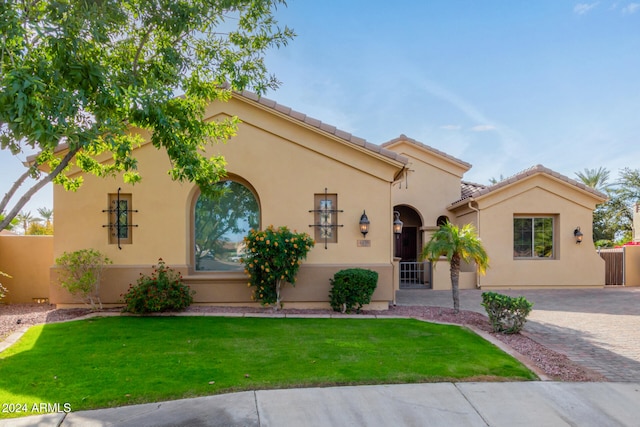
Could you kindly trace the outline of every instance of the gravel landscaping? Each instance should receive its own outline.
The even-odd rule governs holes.
[[[566,356],[550,350],[522,334],[507,335],[491,333],[494,337],[509,346],[517,352],[529,358],[537,367],[541,371],[553,380],[582,382],[587,381],[607,381],[604,377],[569,360]],[[55,306],[44,304],[16,304],[12,305],[0,305],[0,342],[12,333],[24,327],[44,323],[51,323],[74,319],[91,313],[90,309],[55,309]],[[413,306],[397,306],[383,312],[362,312],[366,314],[413,317],[433,321],[471,326],[486,332],[490,332],[491,328],[486,316],[472,311],[461,311],[456,314],[452,309],[437,307]],[[258,307],[230,307],[192,306],[186,310],[191,313],[260,313],[264,315],[303,314],[325,314],[340,315],[330,310],[306,310],[286,309],[276,313],[271,309],[266,309]]]

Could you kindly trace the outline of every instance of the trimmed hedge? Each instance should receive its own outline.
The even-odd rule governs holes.
[[[330,300],[330,304],[334,311],[338,311],[344,313],[350,313],[354,308],[358,314],[364,305],[370,303],[372,295],[377,287],[378,273],[370,270],[354,268],[338,271],[330,281],[332,286],[329,294]]]

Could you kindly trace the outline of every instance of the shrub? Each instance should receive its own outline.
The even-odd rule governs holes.
[[[9,292],[7,288],[5,288],[0,282],[0,301],[4,299],[7,293]],[[1,271],[0,272],[0,276],[5,276],[3,277],[11,278],[11,276]]]
[[[125,305],[123,311],[140,314],[171,311],[182,311],[192,304],[195,292],[191,290],[189,286],[184,284],[180,273],[167,266],[165,262],[160,258],[150,277],[141,273],[136,286],[130,285],[128,292],[123,296]]]
[[[378,273],[370,270],[354,268],[339,271],[335,274],[333,279],[330,280],[332,287],[329,294],[330,300],[330,304],[334,311],[339,311],[343,313],[350,313],[354,308],[358,314],[364,305],[370,303],[372,295],[377,286],[378,277]]]
[[[519,333],[526,322],[526,318],[534,305],[522,297],[512,297],[492,292],[484,292],[482,295],[482,305],[486,310],[494,332],[500,332],[506,334],[512,334]]]
[[[283,284],[287,282],[295,286],[295,277],[304,258],[315,243],[308,234],[292,232],[286,227],[275,228],[270,226],[265,230],[261,231],[251,230],[244,240],[246,245],[246,254],[241,261],[245,264],[245,271],[249,276],[249,287],[254,286],[252,299],[259,301],[263,305],[273,305],[276,311],[283,306],[280,291]]]
[[[92,249],[82,249],[70,253],[64,252],[63,255],[55,260],[56,264],[61,268],[59,279],[62,287],[69,291],[72,295],[79,296],[84,303],[90,305],[92,310],[96,310],[96,303],[101,310],[102,306],[99,295],[99,289],[102,272],[105,265],[113,263],[110,259],[100,252]]]

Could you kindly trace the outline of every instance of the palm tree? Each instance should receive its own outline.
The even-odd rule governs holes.
[[[492,177],[489,179],[490,185],[494,185],[506,179],[505,178],[501,173],[499,179],[497,179],[494,177]]]
[[[486,252],[472,224],[467,224],[460,228],[448,222],[439,228],[433,235],[430,240],[424,248],[421,255],[423,259],[427,259],[435,264],[443,255],[449,261],[453,298],[454,311],[459,313],[459,278],[461,261],[470,262],[476,262],[479,274],[484,274],[488,265],[489,260]]]
[[[41,220],[40,219],[33,216],[30,211],[26,212],[22,211],[15,217],[22,226],[25,235],[27,232],[29,225],[30,224],[34,222],[38,222]]]
[[[47,226],[51,225],[51,221],[53,216],[53,210],[46,207],[41,207],[43,208],[38,208],[37,210],[39,214],[45,221]]]
[[[601,191],[607,190],[610,185],[608,182],[610,171],[606,168],[600,167],[597,169],[591,169],[585,168],[583,172],[575,172],[576,175],[582,183],[594,189]]]

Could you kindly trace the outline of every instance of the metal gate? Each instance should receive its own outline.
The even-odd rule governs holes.
[[[431,263],[427,261],[423,262],[412,262],[400,261],[400,289],[422,289],[431,288]]]

